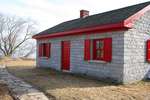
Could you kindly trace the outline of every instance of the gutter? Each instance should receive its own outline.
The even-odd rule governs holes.
[[[67,36],[78,35],[84,35],[97,33],[101,33],[114,31],[125,30],[129,29],[129,27],[127,27],[123,24],[125,23],[123,22],[115,24],[101,25],[93,27],[89,27],[77,29],[72,30],[63,32],[54,33],[43,35],[38,35],[38,34],[33,36],[32,38],[37,39],[45,39],[59,37]]]
[[[76,29],[68,31],[55,33],[48,34],[42,35],[38,35],[38,34],[33,36],[32,38],[37,39],[45,39],[59,37],[67,36],[76,35],[81,35],[92,34],[97,33],[101,34],[102,32],[104,35],[104,32],[109,32],[123,30],[127,30],[133,27],[135,21],[139,19],[142,16],[148,11],[150,11],[150,5],[147,6],[138,12],[128,18],[121,22],[112,24],[101,25],[90,27]]]

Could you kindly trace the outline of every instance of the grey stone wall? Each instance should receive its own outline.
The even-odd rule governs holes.
[[[150,64],[146,62],[146,42],[149,38],[150,40],[150,11],[148,12],[138,20],[135,23],[133,27],[133,28],[128,31],[124,33],[124,79],[124,83],[126,83],[138,81],[147,77],[148,72],[150,69]]]
[[[84,39],[76,40],[72,40],[71,43],[71,72],[76,73],[80,73],[88,75],[99,78],[100,79],[104,79],[106,78],[118,81],[119,82],[123,81],[122,80],[123,74],[123,43],[123,34],[121,32],[117,32],[115,33],[110,34],[108,33],[107,35],[103,34],[99,34],[88,36],[91,38],[89,39],[101,38],[112,37],[112,61],[111,63],[93,62],[84,61]]]
[[[68,37],[49,39],[51,40],[38,41],[37,44],[41,43],[42,42],[51,42],[52,47],[51,48],[51,59],[37,58],[37,65],[41,67],[50,67],[59,70],[61,69],[61,47],[60,45],[62,40],[70,40],[71,44],[71,51],[70,72],[75,73],[85,74],[90,76],[99,78],[99,79],[103,78],[107,78],[120,82],[123,80],[123,65],[124,61],[123,56],[124,48],[123,43],[124,45],[124,38],[123,31],[119,31],[121,32],[114,32],[101,34],[97,34],[77,36],[68,36]],[[108,38],[106,37],[111,37],[112,39],[112,62],[110,63],[96,62],[92,62],[84,61],[84,40],[88,38],[89,39],[104,38]]]
[[[40,41],[37,42],[37,47],[37,49],[39,45],[38,44],[41,43],[46,43],[50,42],[51,44],[51,55],[49,59],[42,57],[39,58],[38,55],[38,48],[37,51],[37,56],[36,60],[37,64],[37,67],[48,67],[53,68],[57,70],[59,70],[61,65],[61,56],[60,58],[61,52],[61,43],[56,41],[44,40]]]

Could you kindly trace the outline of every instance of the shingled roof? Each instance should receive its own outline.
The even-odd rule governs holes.
[[[37,35],[53,34],[54,33],[63,32],[72,30],[82,28],[95,26],[100,25],[104,25],[109,24],[118,23],[124,20],[141,10],[150,4],[150,2],[146,2],[146,3],[139,4],[131,6],[130,6],[123,8],[114,10],[107,12],[102,13],[89,16],[85,18],[80,18],[64,22],[57,25],[53,27],[41,32],[38,34]]]

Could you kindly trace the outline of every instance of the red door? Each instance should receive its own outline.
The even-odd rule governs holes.
[[[62,50],[60,51],[62,51],[61,60],[62,66],[61,64],[61,69],[64,70],[70,70],[70,41],[62,41],[61,46],[62,46]]]

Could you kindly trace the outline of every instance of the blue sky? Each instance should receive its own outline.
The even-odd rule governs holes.
[[[41,31],[48,28],[53,26],[59,23],[64,21],[69,20],[76,18],[79,18],[79,11],[82,9],[89,10],[91,15],[94,14],[103,12],[119,8],[135,4],[145,2],[150,0],[0,0],[0,13],[1,13],[18,16],[35,20],[37,22],[39,29],[39,31]]]

